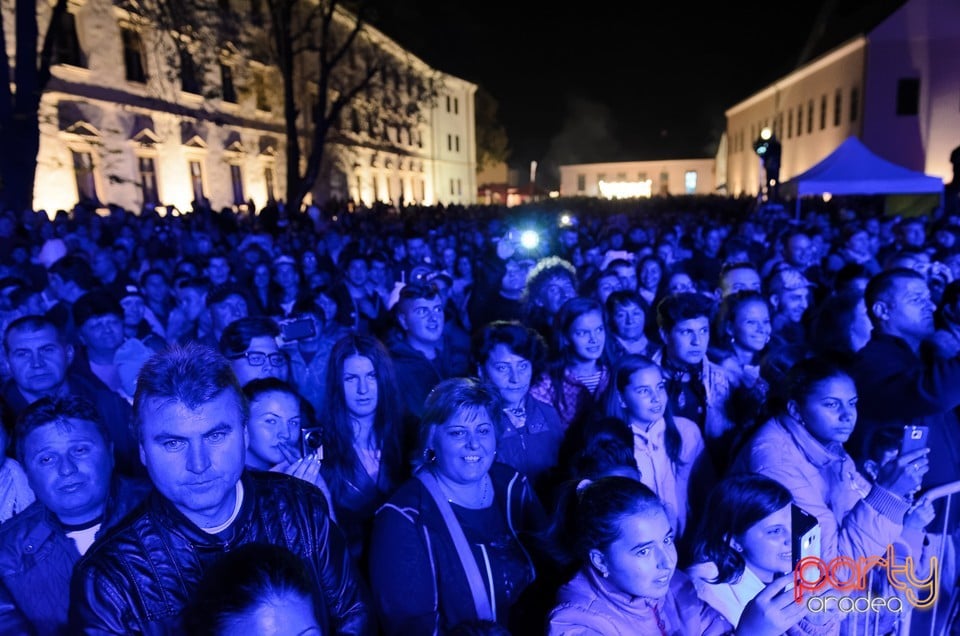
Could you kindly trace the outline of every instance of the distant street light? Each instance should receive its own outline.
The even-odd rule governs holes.
[[[764,127],[760,132],[760,136],[754,143],[754,150],[762,161],[766,176],[768,200],[776,201],[779,181],[779,175],[781,155],[781,145],[772,131],[769,127]]]

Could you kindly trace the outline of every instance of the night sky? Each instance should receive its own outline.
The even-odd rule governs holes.
[[[855,26],[885,15],[903,0],[784,0],[766,3],[733,3],[697,4],[675,0],[661,2],[585,3],[492,0],[482,3],[441,0],[377,0],[377,14],[371,21],[431,66],[481,85],[500,103],[499,118],[510,138],[512,167],[527,166],[534,158],[543,165],[597,161],[713,157],[724,125],[724,110],[850,36],[864,30]]]

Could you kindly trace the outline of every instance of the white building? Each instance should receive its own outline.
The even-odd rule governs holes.
[[[52,213],[88,198],[138,211],[146,202],[186,209],[201,196],[215,208],[242,206],[251,200],[257,209],[274,199],[285,200],[285,146],[278,72],[225,43],[215,62],[195,71],[205,81],[193,84],[184,73],[170,72],[171,48],[150,24],[117,8],[108,0],[70,1],[51,81],[41,103],[41,137],[33,206]],[[360,103],[346,111],[342,129],[330,137],[324,171],[314,190],[316,197],[350,198],[370,204],[375,200],[412,203],[471,203],[476,200],[475,159],[474,85],[430,68],[373,27],[365,27],[366,36],[413,75],[432,78],[439,98],[417,116],[411,114],[404,123],[360,120]],[[13,24],[11,3],[4,3],[6,24]],[[394,90],[408,90],[405,79],[395,77]],[[233,11],[250,11],[249,3],[233,2]],[[15,45],[8,33],[7,49],[12,55]],[[209,92],[199,85],[217,88]]]
[[[870,150],[890,161],[949,181],[953,173],[948,156],[960,142],[960,4],[955,0],[909,0],[874,27],[861,32],[737,104],[726,110],[725,154],[721,159],[726,177],[722,184],[730,195],[757,194],[764,179],[761,163],[752,146],[763,128],[770,127],[782,144],[780,181],[786,181],[820,161],[851,135],[857,136]]]
[[[560,166],[560,194],[565,197],[579,196],[617,198],[647,197],[664,194],[713,194],[716,187],[715,160],[711,158],[693,159],[577,164]]]

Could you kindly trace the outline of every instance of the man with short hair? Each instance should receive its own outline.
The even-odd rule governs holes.
[[[54,302],[47,310],[46,314],[63,333],[70,344],[77,344],[76,337],[76,332],[71,309],[74,302],[86,292],[96,287],[98,283],[87,260],[79,255],[68,254],[52,264],[48,270],[48,282],[47,293]]]
[[[22,411],[16,425],[17,453],[37,500],[10,520],[0,525],[0,634],[50,634],[64,632],[67,620],[71,576],[74,566],[90,545],[143,499],[149,486],[145,481],[129,480],[114,474],[110,433],[93,404],[79,398],[41,398]]]
[[[722,299],[740,291],[750,290],[762,293],[762,282],[758,271],[752,263],[743,261],[724,263],[720,270],[719,287],[717,291],[718,298]]]
[[[394,362],[400,391],[406,406],[406,414],[418,419],[422,413],[424,402],[430,390],[443,379],[469,374],[469,349],[455,346],[450,340],[444,337],[445,320],[443,299],[435,285],[431,283],[418,282],[407,284],[400,292],[400,298],[394,309],[396,320],[400,330],[400,337],[389,349]]]
[[[203,343],[215,348],[219,345],[224,329],[233,322],[249,315],[247,298],[239,287],[230,283],[213,286],[206,296],[205,303],[211,319],[211,331]]]
[[[116,352],[125,340],[123,325],[123,311],[120,305],[111,294],[101,288],[82,295],[74,304],[72,310],[81,347],[76,350],[72,366],[93,383],[101,384],[105,388],[122,395],[121,384],[115,361]]]
[[[780,266],[771,274],[767,287],[767,294],[773,313],[771,317],[772,334],[771,339],[774,347],[805,344],[806,336],[804,319],[811,302],[810,288],[814,286],[798,269],[787,266]]]
[[[872,278],[866,287],[865,302],[873,328],[869,342],[855,356],[851,371],[857,387],[859,419],[846,447],[856,460],[864,459],[869,440],[889,428],[893,436],[901,438],[905,425],[922,425],[929,428],[927,461],[915,465],[930,467],[923,478],[924,490],[960,480],[960,356],[944,357],[929,342],[935,331],[934,320],[935,307],[924,275],[909,269],[901,268],[883,271]],[[945,518],[944,499],[933,502],[938,514],[933,527],[947,527],[950,552],[956,554],[960,545],[960,516],[956,506],[951,506],[949,518]],[[946,615],[956,598],[956,564],[949,557],[942,562],[940,594],[937,605]],[[925,624],[929,621],[928,612],[923,612],[916,618]]]
[[[12,376],[0,389],[0,396],[15,416],[38,399],[45,397],[82,397],[93,403],[109,427],[117,470],[125,475],[138,476],[144,472],[136,457],[135,444],[129,429],[132,413],[129,404],[117,394],[86,379],[80,374],[68,370],[74,356],[74,348],[66,342],[60,330],[46,317],[33,315],[19,318],[8,325],[5,333],[4,344]]]
[[[869,343],[857,353],[851,370],[858,386],[860,418],[850,442],[851,453],[858,457],[858,446],[872,429],[922,423],[930,427],[930,471],[924,480],[929,487],[960,479],[960,422],[955,411],[960,405],[960,357],[939,357],[927,341],[934,335],[934,306],[924,275],[903,268],[883,271],[871,279],[867,286],[865,298],[868,314],[874,327]]]
[[[71,593],[69,628],[77,633],[118,634],[183,634],[183,612],[206,570],[219,556],[248,543],[269,543],[289,549],[304,563],[318,592],[321,633],[368,634],[371,628],[366,589],[349,555],[342,532],[328,517],[325,497],[316,486],[281,473],[244,470],[248,438],[248,405],[228,361],[211,348],[192,344],[170,348],[150,358],[141,371],[134,403],[136,436],[140,455],[154,487],[147,499],[89,551],[76,566]]]
[[[707,358],[710,336],[710,317],[713,312],[713,302],[707,297],[698,293],[681,293],[667,296],[657,304],[657,322],[664,346],[653,358],[661,367],[673,416],[685,418],[695,423],[703,434],[704,441],[714,465],[721,474],[732,459],[730,455],[736,425],[727,418],[727,404],[731,391],[725,370]]]
[[[236,281],[231,274],[231,267],[226,255],[220,252],[214,252],[208,256],[205,268],[204,273],[214,287],[227,284]]]

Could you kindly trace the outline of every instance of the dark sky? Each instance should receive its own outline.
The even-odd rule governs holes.
[[[713,156],[724,125],[724,110],[795,68],[806,52],[823,43],[830,29],[861,15],[867,6],[893,3],[898,0],[784,0],[762,3],[691,3],[680,0],[610,3],[489,0],[483,3],[448,0],[378,0],[378,14],[372,21],[396,41],[434,67],[479,84],[500,103],[499,117],[510,139],[513,166],[526,166],[533,159],[543,164]]]

